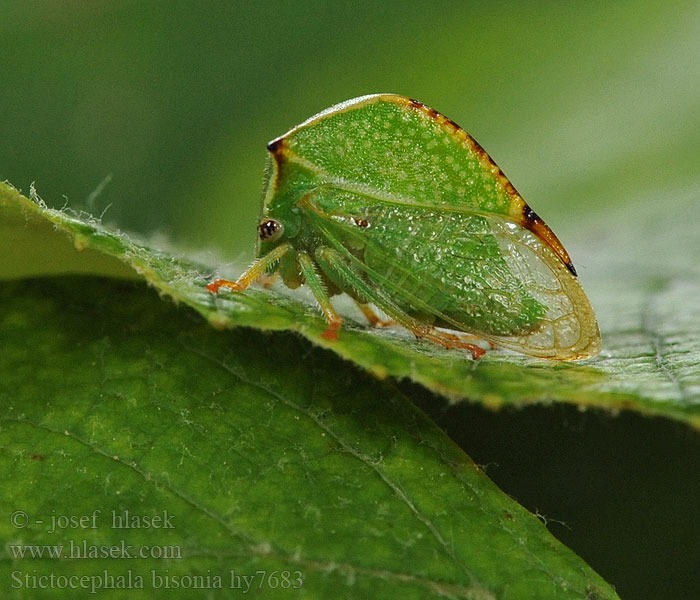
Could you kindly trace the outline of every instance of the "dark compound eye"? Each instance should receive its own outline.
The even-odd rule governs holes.
[[[261,241],[273,241],[281,236],[284,229],[282,223],[273,219],[267,219],[258,224],[258,233]]]

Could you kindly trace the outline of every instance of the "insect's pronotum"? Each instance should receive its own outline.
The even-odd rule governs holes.
[[[370,303],[416,335],[449,348],[467,348],[475,359],[485,353],[473,337],[536,357],[566,360],[588,358],[600,352],[601,340],[596,318],[566,250],[546,223],[531,209],[480,145],[454,122],[416,100],[392,94],[378,94],[350,100],[321,112],[268,144],[269,157],[258,236],[257,261],[236,282],[219,279],[206,286],[214,293],[222,287],[242,291],[263,272],[277,271],[290,289],[308,284],[329,323],[323,337],[336,340],[342,322],[329,297],[342,292],[349,294],[359,305],[372,324],[381,323],[369,307]]]

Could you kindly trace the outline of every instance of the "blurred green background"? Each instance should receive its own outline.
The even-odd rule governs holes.
[[[328,105],[366,93],[389,91],[413,96],[453,118],[479,140],[530,203],[566,241],[575,218],[610,203],[622,203],[681,182],[697,170],[700,149],[700,6],[695,2],[558,3],[548,2],[337,3],[306,0],[294,3],[5,1],[0,29],[0,133],[0,176],[25,191],[35,181],[39,193],[51,206],[67,205],[105,214],[105,221],[130,231],[164,233],[183,248],[218,249],[229,260],[252,258],[266,142]],[[90,197],[107,176],[112,178],[96,199]]]
[[[548,221],[574,256],[586,258],[586,244],[602,244],[615,254],[615,238],[583,240],[576,224],[645,205],[672,212],[677,190],[697,188],[700,159],[700,4],[690,1],[538,2],[336,3],[304,0],[297,2],[54,2],[48,1],[3,2],[0,26],[0,176],[26,192],[32,181],[48,205],[84,209],[127,231],[168,236],[182,249],[212,250],[232,263],[252,260],[266,142],[331,104],[371,92],[394,92],[412,96],[441,111],[471,132],[495,159],[529,203]],[[579,458],[563,466],[566,482],[531,480],[531,464],[519,474],[494,466],[488,472],[501,486],[528,506],[571,524],[554,532],[618,587],[623,598],[676,598],[692,587],[698,539],[679,539],[675,529],[649,519],[659,505],[627,511],[629,497],[649,498],[636,478],[649,470],[634,439],[668,439],[653,450],[660,456],[697,456],[697,438],[675,429],[667,436],[658,435],[642,420],[593,423],[600,439],[608,428],[614,432],[605,443],[588,434],[582,442],[567,422],[577,422],[574,410],[563,419],[539,408],[538,424],[526,431],[560,434],[564,442],[543,443],[542,458],[516,445],[499,460],[509,466],[517,456],[536,456],[543,473],[555,472],[543,459],[574,443],[581,448]],[[463,408],[460,419],[431,398],[423,404],[443,426],[459,422],[461,431],[450,431],[476,460],[492,462],[499,452],[476,434],[505,427],[496,439],[514,440],[523,419],[482,417],[478,408]],[[682,483],[698,473],[691,466],[667,489],[669,513],[684,521],[697,497],[697,480],[689,493]],[[631,541],[619,548],[620,532],[598,531],[594,502],[604,511],[627,512]],[[603,447],[602,470],[613,473],[604,486],[597,475],[576,488],[580,470]],[[547,502],[564,488],[580,499],[584,514]],[[685,498],[682,512],[673,513],[673,497]],[[643,238],[625,247],[644,250]]]

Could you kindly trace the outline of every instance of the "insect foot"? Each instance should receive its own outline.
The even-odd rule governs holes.
[[[235,282],[221,279],[218,279],[208,284],[206,287],[207,290],[215,294],[217,294],[221,287],[225,287],[230,289],[234,291],[241,291],[245,289],[244,287]]]

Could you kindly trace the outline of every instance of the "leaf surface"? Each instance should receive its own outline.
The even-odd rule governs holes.
[[[119,276],[139,274],[161,293],[196,310],[217,328],[244,326],[270,331],[296,331],[319,346],[326,347],[380,377],[409,378],[453,400],[467,399],[491,406],[559,401],[614,410],[625,409],[674,418],[700,428],[700,303],[700,267],[694,259],[700,251],[700,240],[693,225],[700,221],[700,205],[696,189],[678,190],[673,196],[675,210],[659,215],[655,202],[640,203],[633,212],[623,206],[582,224],[578,231],[587,244],[573,252],[574,256],[589,256],[582,269],[581,280],[598,314],[604,345],[603,353],[594,359],[573,364],[544,361],[502,351],[490,352],[476,364],[460,351],[448,351],[414,338],[400,328],[370,329],[349,302],[345,307],[346,324],[337,343],[322,338],[325,322],[309,297],[281,286],[270,289],[249,289],[245,293],[212,295],[205,288],[215,269],[132,240],[123,233],[108,230],[95,219],[46,208],[37,197],[33,202],[3,183],[0,192],[5,248],[1,248],[3,255],[18,251],[20,233],[35,254],[34,261],[19,269],[11,259],[2,278],[77,271]],[[69,235],[74,247],[85,252],[85,260],[50,231],[50,224]],[[243,267],[228,267],[223,274],[235,277]],[[674,231],[674,244],[656,232]]]
[[[254,576],[259,596],[280,597],[534,599],[617,598],[613,591],[575,555],[554,539],[539,520],[500,491],[425,415],[394,389],[297,337],[242,329],[221,333],[157,297],[137,283],[82,276],[6,282],[0,291],[2,351],[0,358],[0,473],[15,484],[1,487],[0,498],[4,515],[23,513],[26,520],[14,527],[8,518],[0,520],[0,533],[6,542],[0,563],[6,581],[18,582],[8,597],[29,598],[32,576],[88,576],[78,587],[89,598],[84,586],[109,585],[102,572],[148,591],[142,597],[230,597],[237,575]],[[16,557],[18,546],[62,544],[62,554],[75,556],[86,548],[127,548],[129,559],[59,560]],[[167,527],[118,528],[125,520],[157,515]],[[75,589],[47,589],[41,597],[76,597]],[[60,515],[88,520],[52,531]],[[100,597],[123,598],[123,590],[103,589]],[[203,578],[196,592],[192,583],[173,588],[175,580],[190,582]],[[160,556],[170,551],[170,560],[150,558],[153,550]]]

